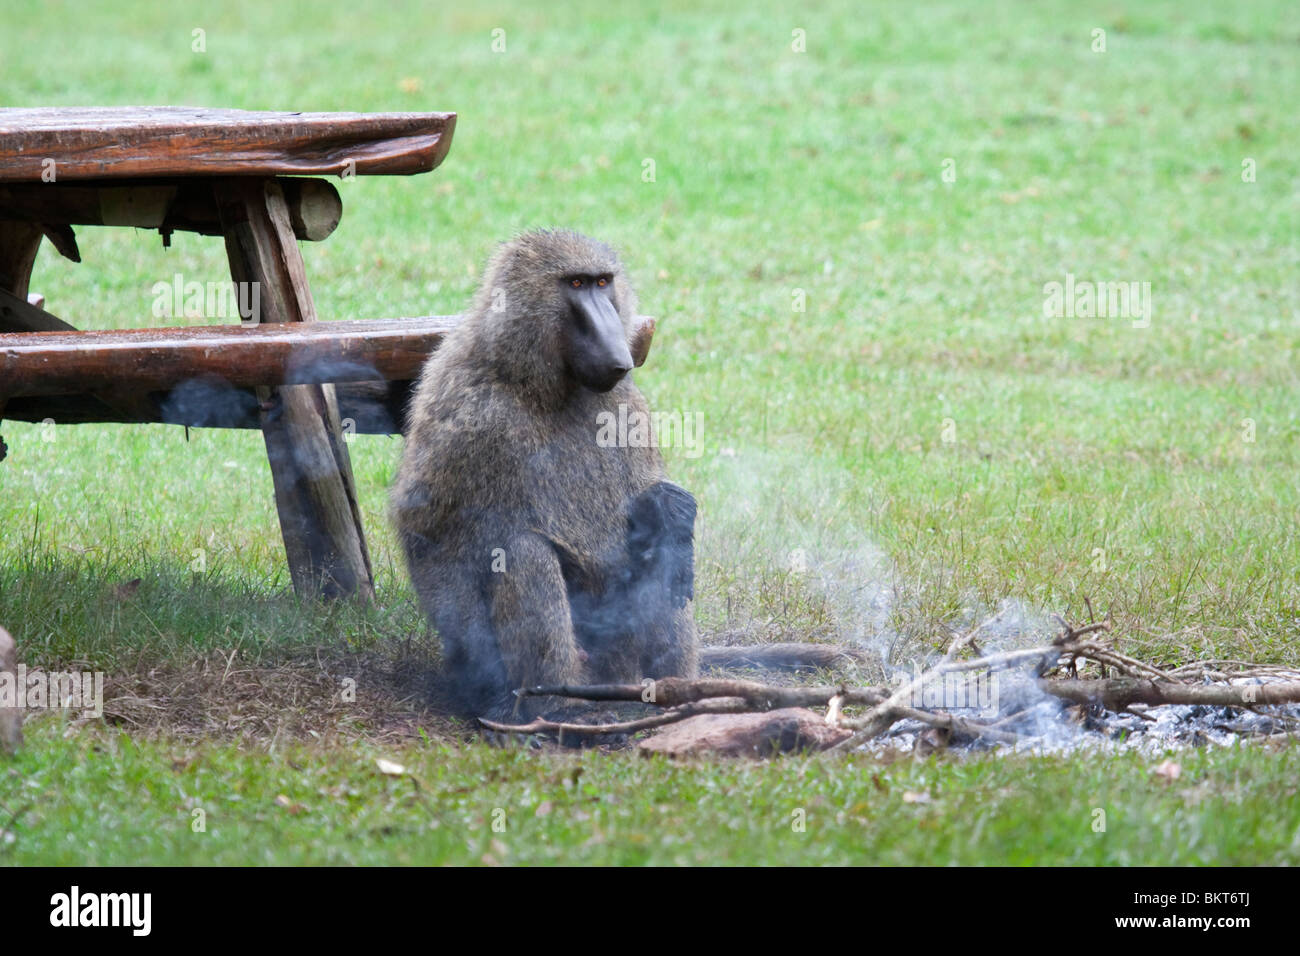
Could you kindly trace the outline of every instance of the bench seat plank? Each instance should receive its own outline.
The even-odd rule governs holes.
[[[370,319],[301,323],[273,323],[251,326],[224,325],[169,328],[0,334],[0,396],[9,397],[82,393],[128,385],[140,391],[165,391],[191,378],[216,377],[235,387],[335,382],[415,379],[423,363],[460,319],[457,315],[408,318]]]

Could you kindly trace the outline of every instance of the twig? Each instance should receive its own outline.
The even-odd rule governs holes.
[[[899,719],[911,719],[939,728],[946,729],[971,736],[979,736],[999,743],[1014,744],[1024,739],[1018,734],[975,722],[943,712],[930,712],[906,706],[898,706]]]
[[[748,712],[753,709],[742,698],[719,698],[711,700],[691,703],[637,720],[603,724],[579,724],[563,722],[555,722],[539,718],[522,725],[500,723],[479,717],[479,722],[487,729],[503,733],[524,734],[548,733],[577,736],[594,736],[608,734],[629,734],[666,725],[704,714],[719,714]]]

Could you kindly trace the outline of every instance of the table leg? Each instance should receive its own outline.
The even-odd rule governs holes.
[[[301,595],[373,597],[374,587],[370,558],[362,528],[350,460],[343,438],[333,386],[300,385],[260,389],[262,429],[272,472],[278,513],[294,588]],[[221,181],[215,188],[233,280],[259,284],[261,322],[315,321],[315,311],[282,189],[274,180],[238,179]]]
[[[25,222],[0,219],[0,289],[11,293],[18,300],[26,301],[31,274],[42,237],[39,227]],[[7,446],[0,434],[0,462],[7,457]],[[0,396],[0,416],[2,414],[7,401],[6,396]],[[12,331],[0,317],[0,332]]]
[[[25,302],[28,294],[30,277],[42,236],[40,227],[28,222],[9,220],[0,220],[0,289],[4,289]]]

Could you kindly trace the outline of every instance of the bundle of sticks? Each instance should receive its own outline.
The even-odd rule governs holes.
[[[634,684],[541,686],[519,689],[520,696],[548,696],[595,702],[643,702],[657,711],[636,720],[589,724],[538,719],[520,725],[481,720],[489,730],[511,734],[551,734],[574,737],[638,733],[702,715],[749,713],[790,707],[825,708],[826,722],[853,732],[831,750],[850,750],[885,733],[902,720],[910,720],[968,737],[1010,745],[1033,738],[1023,727],[1025,710],[978,717],[958,715],[928,702],[943,701],[943,693],[931,693],[958,675],[987,677],[1000,674],[1029,682],[1046,696],[1083,707],[1141,714],[1135,706],[1206,705],[1254,711],[1261,707],[1300,702],[1300,672],[1288,667],[1218,659],[1193,662],[1165,670],[1118,651],[1109,637],[1109,620],[1074,627],[1058,616],[1061,633],[1047,645],[990,653],[980,650],[979,635],[999,614],[952,640],[940,660],[899,686],[789,686],[723,678],[670,678]],[[1080,678],[1080,662],[1094,662],[1102,677]],[[1284,723],[1300,723],[1283,715]]]

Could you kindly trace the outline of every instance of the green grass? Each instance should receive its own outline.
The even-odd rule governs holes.
[[[77,5],[17,1],[6,9],[0,103],[23,106],[164,103],[294,110],[455,110],[461,116],[449,159],[434,175],[344,182],[345,220],[330,240],[303,248],[322,318],[449,313],[463,308],[494,243],[527,226],[573,226],[620,246],[659,336],[638,382],[656,408],[703,414],[703,455],[668,452],[670,472],[700,500],[698,616],[706,636],[843,638],[897,633],[924,643],[1010,597],[1037,613],[1111,612],[1125,649],[1162,662],[1216,655],[1295,663],[1300,612],[1300,420],[1297,386],[1300,39],[1288,4],[940,3],[906,6],[827,3],[811,14],[763,1],[736,7],[476,4],[471,13],[366,0],[327,7],[261,3]],[[363,749],[300,748],[292,775],[283,753],[85,733],[68,741],[42,725],[14,768],[0,772],[0,801],[12,812],[27,791],[55,794],[15,822],[8,857],[26,862],[183,861],[479,860],[491,840],[471,826],[493,798],[522,811],[545,792],[557,811],[502,838],[510,860],[993,862],[1237,862],[1294,859],[1296,820],[1282,800],[1292,754],[1196,754],[1174,787],[1154,784],[1142,759],[947,761],[889,767],[886,796],[853,761],[677,767],[586,755],[583,785],[609,788],[609,816],[574,817],[557,783],[573,761],[433,743],[402,754],[432,789],[426,806],[401,782],[368,779]],[[11,457],[0,465],[0,617],[33,667],[77,661],[123,676],[223,649],[268,666],[323,648],[382,652],[423,635],[383,508],[401,441],[358,436],[351,449],[379,584],[378,605],[367,610],[302,608],[290,595],[260,435],[144,426],[42,427],[3,423]],[[87,329],[149,325],[154,282],[225,276],[222,244],[206,237],[81,229],[79,266],[42,249],[33,282],[57,314]],[[1045,318],[1043,285],[1076,278],[1150,282],[1154,309],[1149,329],[1115,318]],[[1124,822],[1093,838],[1083,804],[1104,780]],[[190,836],[181,806],[191,797],[214,801],[208,836]],[[925,781],[937,798],[896,821],[898,789]],[[825,830],[796,839],[782,821],[799,800]],[[198,753],[194,771],[172,772],[167,754],[181,745]],[[364,798],[318,796],[335,772]],[[295,818],[271,802],[280,791],[312,808]],[[491,772],[490,793],[443,799]],[[805,548],[811,573],[791,575],[788,554]],[[139,592],[119,599],[114,588],[139,576]],[[1095,27],[1106,28],[1106,53],[1090,49]],[[491,52],[494,28],[506,30],[507,52]],[[807,52],[791,51],[793,29],[806,30]],[[207,53],[191,52],[193,30],[204,29]]]
[[[596,753],[539,759],[533,752],[430,744],[400,748],[285,746],[255,755],[223,743],[194,747],[140,740],[108,731],[66,733],[57,719],[45,720],[11,770],[0,810],[0,862],[53,864],[675,864],[1028,864],[1048,862],[1075,865],[1300,863],[1299,751],[1202,750],[1179,756],[1181,775],[1169,783],[1142,758],[944,759],[883,764],[869,758],[791,758],[775,763],[728,761],[688,765]],[[400,762],[405,776],[383,775],[376,760]]]

